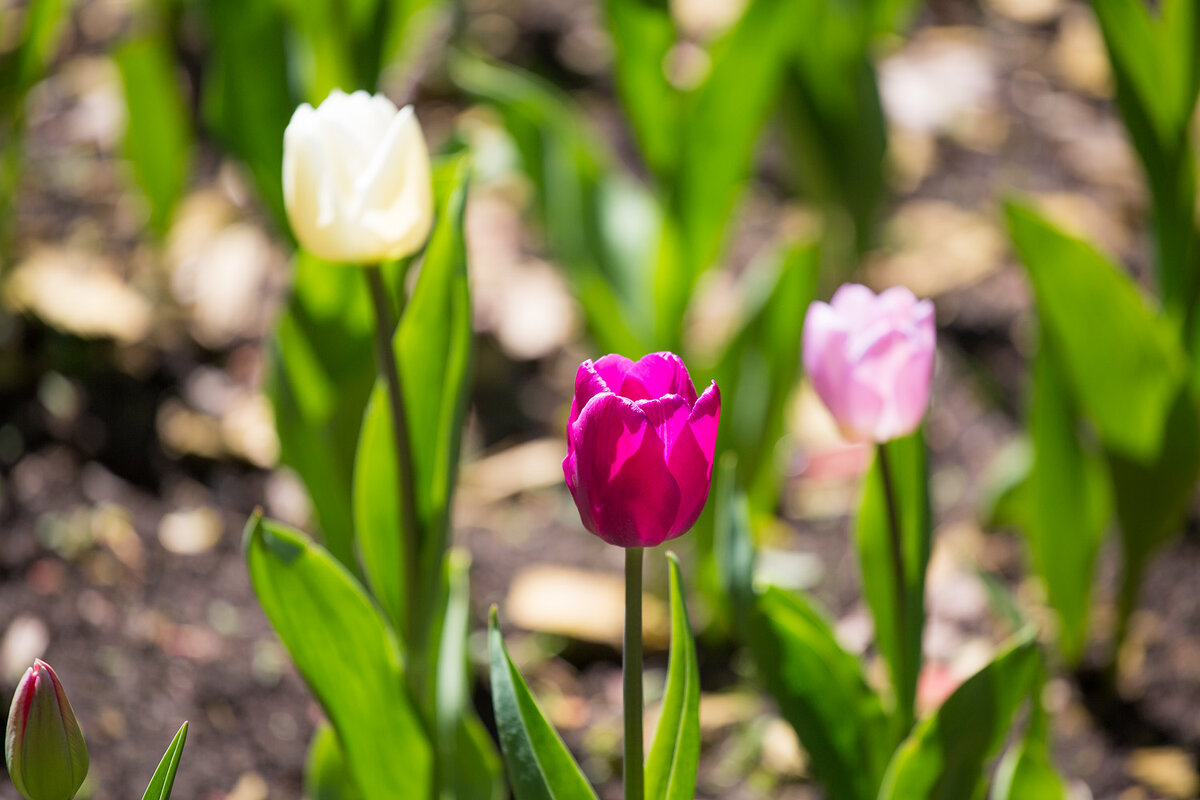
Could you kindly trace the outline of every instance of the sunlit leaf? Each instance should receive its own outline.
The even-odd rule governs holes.
[[[184,722],[166,750],[145,791],[142,800],[169,800],[187,736],[188,728],[188,723]]]
[[[335,730],[328,722],[322,722],[317,728],[310,744],[304,771],[304,791],[308,800],[359,800],[361,795],[346,762],[345,756]]]
[[[266,615],[337,732],[348,766],[365,800],[393,800],[397,797],[427,797],[432,788],[432,750],[407,693],[398,643],[384,619],[355,578],[338,561],[304,535],[255,514],[247,523],[245,548],[252,585]]]

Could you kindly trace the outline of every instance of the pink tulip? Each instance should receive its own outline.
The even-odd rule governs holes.
[[[650,547],[685,533],[694,524],[704,506],[710,488],[720,409],[719,390],[714,382],[698,397],[683,361],[671,352],[650,353],[636,362],[619,355],[607,355],[594,362],[585,360],[577,371],[574,397],[568,424],[568,453],[563,462],[564,477],[586,528],[609,543],[623,547]]]
[[[934,307],[929,300],[919,300],[905,287],[892,287],[877,295],[863,285],[847,284],[840,287],[828,304],[817,301],[810,306],[804,325],[803,361],[815,389],[849,440],[884,442],[906,435],[919,426],[927,408],[935,347]]]

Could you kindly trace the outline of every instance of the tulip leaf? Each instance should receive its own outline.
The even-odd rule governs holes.
[[[1196,194],[1196,155],[1190,127],[1200,90],[1200,13],[1194,0],[1165,0],[1154,12],[1142,0],[1092,0],[1113,70],[1118,104],[1128,133],[1144,168],[1153,204],[1152,224],[1155,236],[1159,284],[1165,309],[1173,321],[1180,322],[1194,309],[1200,284],[1200,245],[1195,224]]]
[[[1010,747],[998,765],[990,794],[990,800],[1067,800],[1070,796],[1066,784],[1051,762],[1047,740],[1047,727],[1046,714],[1040,700],[1041,680],[1033,686],[1031,719],[1026,734],[1019,742]]]
[[[166,233],[174,210],[187,185],[190,173],[192,141],[190,118],[174,60],[165,45],[166,37],[146,35],[128,41],[117,49],[115,59],[123,82],[127,116],[124,149],[125,157],[130,161],[135,179],[149,201],[151,225],[160,236]]]
[[[361,796],[347,765],[344,753],[335,730],[327,721],[323,721],[317,728],[311,741],[304,769],[304,791],[308,800],[360,800]]]
[[[284,313],[280,316],[272,344],[267,382],[281,447],[281,462],[295,470],[306,485],[326,547],[348,568],[355,571],[354,526],[351,500],[356,446],[365,408],[375,377],[372,335],[374,322],[366,284],[359,270],[325,263],[300,250],[295,257],[293,287]]]
[[[615,79],[624,110],[636,136],[645,162],[662,180],[669,180],[680,152],[678,132],[680,92],[667,79],[668,54],[676,42],[677,34],[668,3],[664,0],[606,0],[604,5],[609,26],[613,34]]]
[[[442,623],[437,668],[436,705],[439,796],[448,800],[499,800],[504,797],[501,763],[494,746],[470,702],[469,669],[467,642],[469,623],[469,556],[465,550],[454,549],[449,552],[446,563],[448,593]]]
[[[779,705],[780,714],[794,727],[803,747],[809,754],[814,777],[824,785],[830,796],[846,800],[875,800],[887,762],[897,740],[877,694],[868,686],[858,660],[839,646],[829,622],[803,597],[769,586],[759,596],[747,633],[760,679]]]
[[[1026,206],[1011,203],[1006,207],[1010,232],[1033,283],[1042,335],[1058,350],[1070,387],[1083,412],[1096,426],[1105,445],[1137,459],[1152,459],[1160,448],[1168,418],[1187,373],[1186,356],[1168,322],[1150,309],[1135,284],[1102,254],[1082,240],[1063,233]],[[1097,319],[1106,320],[1104,325],[1094,324]]]
[[[508,655],[498,625],[496,608],[492,608],[489,623],[489,646],[491,665],[492,697],[501,748],[515,800],[596,800],[596,795],[561,739],[539,709],[527,685]]]
[[[744,624],[756,603],[753,581],[757,557],[756,545],[750,519],[749,506],[744,492],[737,489],[735,484],[737,457],[735,453],[726,453],[721,456],[714,480],[716,493],[712,514],[714,534],[711,558],[704,559],[709,563],[714,562],[721,591],[728,600],[729,609],[735,630],[744,630]]]
[[[144,793],[142,800],[169,800],[187,736],[188,728],[188,723],[184,721],[165,752]]]
[[[769,263],[761,267],[762,278],[746,292],[751,298],[744,315],[744,322],[721,354],[714,373],[729,412],[724,416],[718,438],[717,453],[732,449],[737,453],[738,485],[746,489],[753,513],[765,513],[774,509],[779,488],[774,454],[784,433],[785,412],[800,371],[800,350],[805,312],[815,295],[820,262],[819,245],[809,242],[789,244],[770,256]]]
[[[1111,494],[1102,458],[1080,438],[1079,413],[1065,380],[1065,375],[1051,342],[1043,342],[1035,360],[1029,424],[1034,453],[1029,475],[1019,488],[1017,521],[1027,535],[1034,568],[1046,583],[1047,599],[1059,618],[1059,642],[1064,658],[1070,663],[1077,663],[1087,642],[1090,599],[1096,558],[1112,513]]]
[[[640,353],[654,348],[648,344],[656,311],[649,302],[648,266],[657,255],[661,237],[657,207],[645,191],[631,181],[617,177],[603,145],[590,136],[585,123],[566,94],[532,74],[474,57],[460,56],[451,62],[451,75],[460,88],[496,108],[519,154],[520,165],[534,185],[537,215],[549,249],[561,263],[584,312],[590,333],[602,352]]]
[[[1051,347],[1076,404],[1097,429],[1110,474],[1125,559],[1118,609],[1117,639],[1134,605],[1143,567],[1153,551],[1178,532],[1200,471],[1200,423],[1188,378],[1187,357],[1167,320],[1149,309],[1134,283],[1088,243],[1059,231],[1028,208],[1010,203],[1007,209],[1010,230],[1034,285],[1043,342]]]
[[[921,646],[924,621],[924,594],[925,574],[930,554],[932,521],[928,489],[927,459],[923,437],[920,431],[879,446],[874,464],[865,479],[862,502],[856,524],[857,542],[864,591],[874,619],[878,647],[887,662],[901,728],[906,731],[913,721],[917,681],[921,662]],[[885,453],[888,466],[902,553],[904,585],[900,594],[896,591],[892,547],[891,515],[880,462]]]
[[[700,747],[699,706],[700,677],[694,641],[688,616],[679,563],[674,553],[668,553],[670,593],[671,636],[667,678],[660,718],[646,763],[645,776],[646,797],[650,800],[692,800],[695,793]]]
[[[224,147],[241,159],[249,169],[259,194],[281,231],[289,232],[282,192],[283,133],[298,102],[291,89],[288,76],[287,29],[282,11],[277,3],[244,3],[239,0],[213,0],[200,5],[212,38],[212,49],[203,86],[202,107],[205,123]]]
[[[457,468],[461,432],[467,404],[472,333],[463,226],[466,191],[465,161],[457,160],[438,170],[439,180],[439,212],[414,289],[392,342],[403,385],[420,531],[402,532],[396,458],[386,383],[378,380],[364,416],[354,470],[354,513],[358,540],[370,586],[397,630],[406,630],[404,605],[406,596],[403,536],[417,536],[421,551],[418,573],[427,581],[415,591],[433,608],[433,592],[442,571],[441,561],[446,547],[450,499]]]
[[[398,642],[379,611],[350,572],[322,548],[298,532],[255,514],[247,524],[245,545],[251,581],[263,610],[336,730],[349,768],[365,800],[386,800],[401,797],[426,797],[431,789],[431,749],[406,690]]]
[[[889,765],[878,800],[970,800],[983,797],[985,788],[984,774],[987,765],[1003,745],[1016,709],[1030,693],[1041,659],[1032,627],[1014,636],[1010,644],[987,665],[969,678],[930,716],[921,721],[895,753]]]

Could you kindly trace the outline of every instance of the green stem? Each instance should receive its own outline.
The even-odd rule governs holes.
[[[883,487],[887,512],[890,549],[895,597],[896,635],[897,639],[896,646],[897,658],[904,663],[904,668],[896,670],[898,680],[906,680],[912,673],[911,665],[907,665],[907,630],[908,616],[902,531],[897,506],[895,489],[887,456],[886,443],[880,443],[877,447],[877,456]],[[895,688],[897,706],[905,733],[911,728],[915,716],[909,697],[908,687]]]
[[[404,566],[405,601],[407,621],[405,640],[410,658],[418,652],[419,615],[418,586],[419,522],[417,516],[412,457],[402,384],[393,347],[393,333],[395,328],[387,288],[379,266],[364,267],[376,317],[375,345],[379,371],[386,382],[397,461],[398,493]]]
[[[643,548],[626,547],[625,622],[623,665],[624,691],[624,776],[625,800],[644,800],[643,691],[642,610],[642,596]]]

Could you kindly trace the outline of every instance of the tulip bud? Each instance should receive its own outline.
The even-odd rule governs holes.
[[[29,800],[72,800],[88,772],[89,761],[87,749],[80,728],[59,678],[48,664],[37,659],[34,665],[25,673],[15,693],[8,720],[5,741],[5,755],[10,777],[18,791]]]
[[[409,255],[420,249],[429,234],[433,216],[431,165],[424,137],[411,105],[399,111],[387,97],[359,91],[349,95],[335,89],[317,109],[303,103],[294,113],[284,133],[283,190],[288,219],[301,246],[324,260],[343,263],[372,264]]]
[[[715,381],[698,397],[682,359],[671,352],[652,353],[635,362],[620,355],[607,355],[594,362],[586,361],[578,368],[567,433],[568,453],[563,463],[564,477],[586,528],[609,543],[624,547],[650,547],[685,533],[694,524],[706,502],[710,486],[720,411],[720,396]]]
[[[905,435],[918,428],[927,407],[935,347],[934,307],[929,300],[920,301],[905,287],[893,287],[877,295],[863,285],[847,284],[839,288],[828,304],[817,301],[810,306],[804,323],[803,363],[819,397],[831,412],[846,438],[857,441],[885,442]]]

